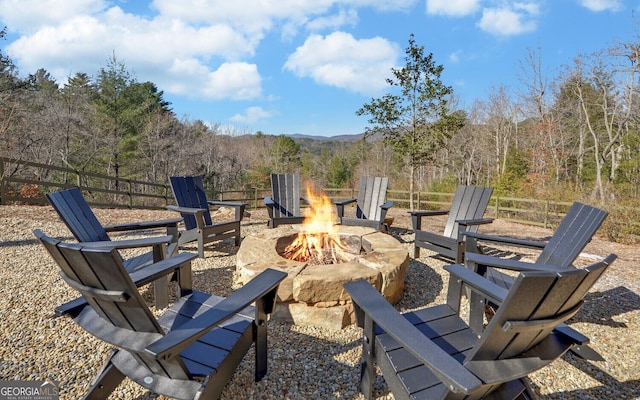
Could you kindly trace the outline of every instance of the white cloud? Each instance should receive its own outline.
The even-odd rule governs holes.
[[[184,95],[194,98],[221,99],[246,100],[260,97],[262,93],[261,86],[261,79],[256,65],[242,62],[230,63],[223,63],[216,71],[211,71],[209,66],[204,65],[195,59],[176,59],[169,69],[170,75],[163,82],[166,86],[158,85],[162,87],[167,87],[167,91],[176,94]]]
[[[381,11],[408,11],[420,0],[396,0],[392,1],[384,0],[263,0],[259,1],[251,0],[211,0],[207,1],[195,0],[188,1],[162,0],[153,0],[153,8],[157,9],[162,15],[187,21],[191,23],[217,23],[222,22],[230,24],[248,35],[261,35],[272,28],[276,22],[282,22],[286,25],[301,26],[318,18],[324,18],[332,14],[332,10],[349,9],[368,7]],[[335,19],[336,15],[327,17]]]
[[[386,0],[339,0],[335,2],[338,5],[345,5],[355,7],[371,7],[379,11],[409,11],[413,6],[419,2],[419,0],[396,0],[392,1]]]
[[[483,30],[494,35],[507,36],[531,32],[536,30],[537,24],[535,18],[539,13],[539,6],[533,3],[515,3],[509,8],[487,8],[483,9],[482,16],[477,25]]]
[[[250,107],[245,110],[244,114],[236,114],[230,118],[231,122],[242,124],[250,125],[254,125],[262,122],[270,118],[272,114],[257,106],[253,106],[255,107]]]
[[[89,15],[104,10],[107,6],[107,2],[103,0],[2,0],[0,3],[0,20],[3,24],[8,26],[11,31],[25,33],[33,33],[43,26],[50,26],[55,25],[63,21],[85,15]]]
[[[348,10],[340,10],[338,14],[320,17],[310,21],[306,25],[307,29],[311,31],[321,31],[327,29],[333,30],[334,29],[338,29],[344,26],[355,26],[358,22],[358,15],[356,11],[352,9]]]
[[[580,5],[592,11],[597,12],[608,10],[617,11],[623,8],[622,0],[579,0]]]
[[[302,46],[298,47],[294,53],[290,55],[283,68],[292,72],[299,77],[310,77],[319,84],[337,87],[364,94],[375,94],[387,86],[386,79],[390,74],[390,69],[394,66],[400,50],[397,46],[382,38],[365,39],[357,40],[350,34],[342,32],[335,32],[325,37],[316,34],[309,37]]]
[[[479,0],[427,0],[426,5],[426,10],[428,14],[443,15],[454,16],[458,17],[468,15],[473,13],[479,8]]]
[[[239,32],[224,24],[197,26],[188,25],[178,20],[170,20],[160,17],[151,20],[125,13],[117,6],[91,16],[87,15],[64,19],[56,25],[44,25],[30,34],[23,35],[7,47],[7,53],[19,62],[20,70],[31,72],[44,67],[62,84],[69,76],[78,72],[94,73],[104,66],[107,58],[113,54],[135,73],[139,80],[152,81],[169,94],[187,94],[193,97],[220,99],[224,98],[241,99],[254,98],[261,95],[261,79],[255,65],[236,61],[254,55],[255,45]],[[185,73],[184,66],[190,66],[190,74]]]
[[[93,75],[106,65],[106,61],[113,54],[140,80],[154,82],[167,93],[201,98],[220,99],[250,99],[263,96],[258,68],[251,60],[266,34],[278,29],[285,35],[285,27],[292,35],[304,30],[314,32],[355,26],[358,22],[358,9],[364,7],[381,11],[407,11],[420,0],[280,0],[238,0],[234,1],[220,0],[152,0],[149,6],[145,1],[130,8],[144,7],[144,15],[132,14],[117,6],[118,1],[98,0],[0,0],[0,19],[12,33],[18,33],[18,38],[7,45],[6,52],[25,75],[44,67],[60,84],[79,71]],[[328,52],[330,46],[343,46],[344,57],[331,58],[331,53],[318,60],[322,65],[301,64],[300,55],[295,55],[287,64],[302,76],[312,76],[317,82],[362,92],[385,84],[384,78],[397,57],[398,49],[383,39],[339,41],[340,35],[331,35],[317,43],[324,52]]]

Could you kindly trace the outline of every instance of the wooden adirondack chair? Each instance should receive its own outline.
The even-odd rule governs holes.
[[[414,249],[414,258],[420,258],[420,248],[425,248],[437,252],[441,256],[459,263],[463,262],[465,247],[464,238],[461,231],[476,232],[479,225],[493,222],[493,218],[483,218],[494,188],[462,185],[458,185],[454,196],[450,210],[430,210],[410,211],[413,228],[415,232]],[[426,216],[448,215],[448,219],[443,234],[422,230],[422,218]]]
[[[587,292],[616,257],[610,254],[605,260],[581,270],[570,270],[549,266],[541,266],[541,270],[521,272],[509,292],[458,264],[444,266],[450,275],[447,299],[445,304],[401,314],[392,306],[366,281],[356,281],[344,285],[354,302],[358,324],[364,328],[363,335],[361,390],[367,400],[371,398],[376,363],[396,399],[515,399],[536,398],[526,379],[527,375],[553,362],[577,343],[554,328],[577,313]],[[496,299],[501,305],[487,327],[479,336],[459,317],[461,298],[468,288],[473,292],[471,299],[487,297]]]
[[[150,247],[152,251],[124,260],[124,264],[127,271],[134,272],[166,257],[167,254],[175,254],[177,250],[178,224],[183,220],[180,218],[103,226],[99,221],[83,196],[79,188],[76,187],[47,194],[48,200],[61,219],[70,230],[75,238],[86,246],[109,247],[122,250],[126,249]],[[168,235],[164,236],[124,240],[113,240],[109,237],[108,232],[142,231],[157,228],[165,228]],[[163,308],[168,305],[168,291],[166,278],[160,278],[154,285],[154,299],[156,307]],[[85,302],[81,297],[56,308],[56,314],[61,315],[72,311],[74,307],[82,306]]]
[[[271,181],[272,197],[265,197],[264,202],[267,208],[269,218],[268,227],[274,228],[282,224],[301,224],[305,218],[301,212],[301,200],[307,202],[307,199],[301,195],[300,188],[300,178],[298,174],[271,174]]]
[[[471,232],[465,232],[467,248],[465,263],[468,268],[484,276],[492,282],[508,290],[513,284],[515,280],[514,276],[500,270],[523,271],[531,269],[533,265],[551,265],[566,269],[573,268],[572,264],[602,224],[608,214],[606,211],[577,202],[575,202],[570,208],[553,235],[548,241],[541,241],[518,239],[510,237],[490,235]],[[542,250],[533,264],[511,259],[499,258],[481,254],[479,242],[493,243],[505,246],[513,246],[537,249]],[[577,354],[588,359],[602,359],[599,355],[587,347],[579,346],[571,350]],[[484,307],[479,307],[471,315],[471,323],[477,330],[482,323],[482,316],[484,312]],[[564,327],[568,334],[572,334],[577,338],[585,338],[582,334],[568,327]]]
[[[393,206],[393,201],[385,201],[388,182],[388,177],[371,177],[365,176],[360,179],[359,184],[358,197],[335,202],[338,216],[342,225],[361,226],[366,226],[371,227],[383,232],[388,232],[388,224],[385,223],[386,214],[389,208]],[[344,210],[345,205],[356,202],[355,217],[345,217]]]
[[[239,246],[241,239],[241,224],[244,214],[246,203],[241,202],[219,201],[207,200],[201,176],[170,176],[170,181],[177,206],[169,205],[167,209],[181,213],[186,230],[179,232],[178,242],[179,246],[196,240],[199,258],[204,258],[204,248],[205,244],[226,239],[230,237],[235,237],[235,245]],[[209,206],[223,206],[235,208],[235,215],[233,220],[222,222],[212,222]]]
[[[90,248],[83,248],[81,244],[64,244],[38,233],[40,240],[61,268],[61,278],[81,294],[89,303],[73,316],[74,321],[88,332],[102,340],[115,346],[84,399],[106,399],[126,376],[152,392],[178,399],[214,399],[218,398],[252,344],[256,345],[255,380],[260,380],[267,373],[267,315],[273,311],[277,287],[287,274],[270,269],[259,275],[225,299],[198,291],[188,291],[166,312],[156,319],[138,292],[119,255],[115,250]],[[149,269],[161,273],[172,272],[195,258],[196,254],[183,253],[151,265]],[[180,278],[191,280],[191,274],[184,274]]]

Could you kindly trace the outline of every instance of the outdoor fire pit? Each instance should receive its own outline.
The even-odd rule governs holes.
[[[274,268],[287,273],[288,277],[280,284],[278,292],[278,305],[272,318],[289,321],[299,325],[309,325],[339,329],[356,322],[350,297],[343,287],[345,283],[361,279],[367,280],[394,305],[402,296],[409,259],[408,251],[394,237],[371,228],[336,225],[335,206],[326,195],[316,193],[307,185],[307,200],[310,206],[306,209],[304,223],[297,225],[285,225],[245,237],[237,254],[237,281],[242,285],[267,268]]]
[[[278,304],[272,318],[292,322],[298,325],[308,325],[339,329],[354,323],[353,307],[349,296],[343,287],[344,283],[361,279],[367,280],[392,303],[396,303],[401,298],[404,288],[404,282],[409,261],[408,251],[393,237],[370,228],[336,225],[333,233],[342,244],[343,258],[337,258],[338,263],[333,263],[334,255],[317,257],[302,261],[289,258],[291,245],[298,240],[298,234],[305,231],[305,225],[284,225],[245,237],[237,254],[237,271],[236,278],[242,285],[267,268],[274,268],[288,273],[288,277],[280,284],[278,292]]]
[[[271,318],[293,322],[298,325],[309,325],[340,329],[355,322],[351,299],[343,287],[345,283],[361,279],[367,280],[394,305],[402,296],[409,259],[408,251],[393,237],[370,228],[336,225],[335,207],[326,196],[317,195],[307,187],[307,197],[311,206],[306,210],[304,222],[300,225],[285,225],[248,236],[243,240],[237,255],[237,283],[244,284],[269,267],[288,273],[278,290],[278,306]]]

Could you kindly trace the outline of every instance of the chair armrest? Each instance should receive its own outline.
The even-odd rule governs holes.
[[[275,297],[275,291],[287,274],[283,272],[271,269],[267,269],[212,308],[170,332],[162,338],[146,347],[148,353],[159,359],[168,359],[176,356],[185,348],[216,326],[232,317],[255,301],[271,294]]]
[[[394,202],[392,201],[388,201],[386,202],[380,206],[383,210],[387,210],[393,206],[394,204]]]
[[[266,198],[265,196],[263,200],[266,206],[267,205],[269,207],[273,207],[273,206],[275,203],[272,198],[267,196]],[[302,197],[301,195],[300,200],[301,200],[309,204],[309,200],[305,197]]]
[[[247,203],[241,202],[223,201],[209,200],[206,202],[210,205],[222,206],[233,207],[246,207]]]
[[[465,255],[465,261],[468,262],[489,267],[505,269],[515,271],[541,271],[562,272],[567,270],[563,268],[553,265],[537,263],[532,263],[492,256],[476,253],[467,252]]]
[[[168,275],[182,268],[186,264],[199,256],[196,254],[187,252],[183,252],[176,255],[154,263],[143,268],[129,273],[132,279],[138,287],[154,281],[163,276]]]
[[[411,213],[412,224],[414,231],[421,230],[422,217],[430,216],[447,215],[449,212],[449,210],[413,210],[415,211],[409,211],[410,215]]]
[[[107,225],[102,227],[108,232],[112,232],[125,231],[136,230],[149,229],[169,227],[176,227],[181,221],[182,223],[182,218],[172,218],[174,219],[169,219],[153,221],[145,221],[123,224]]]
[[[508,292],[508,290],[495,284],[489,280],[460,264],[454,264],[450,265],[445,265],[443,268],[451,275],[449,279],[457,279],[464,285],[473,291],[481,294],[498,304],[502,303]]]
[[[378,292],[367,282],[362,280],[344,284],[345,288],[350,295],[354,303],[364,314],[366,318],[371,320],[388,334],[435,374],[448,388],[455,392],[468,394],[481,386],[482,382],[454,358],[448,354],[421,332],[410,322],[405,318]],[[369,333],[365,333],[368,340],[374,340],[373,336],[368,338]]]
[[[407,212],[413,216],[422,217],[426,216],[430,216],[447,215],[449,212],[449,210],[412,210],[414,211],[409,211]]]
[[[521,239],[511,237],[491,235],[474,232],[462,232],[466,236],[474,239],[477,241],[483,241],[506,245],[510,245],[533,248],[538,249],[542,249],[546,246],[547,242],[545,241],[537,241],[533,240]]]
[[[235,220],[242,221],[244,214],[244,209],[249,204],[242,202],[222,201],[208,200],[207,202],[209,205],[229,207],[235,209]]]
[[[482,218],[480,219],[475,219],[459,220],[455,220],[457,221],[459,225],[466,226],[480,225],[492,223],[494,220],[494,218]]]
[[[274,211],[275,203],[271,197],[264,197],[264,203],[267,209],[269,219],[273,219],[274,217]]]
[[[356,198],[352,198],[350,199],[345,199],[336,201],[333,203],[337,206],[343,206],[357,201],[357,199]]]
[[[199,208],[182,207],[173,205],[168,205],[165,207],[169,210],[174,211],[181,213],[195,215],[202,213],[209,210]]]
[[[355,198],[350,198],[352,199],[347,199],[335,201],[334,203],[336,206],[336,210],[338,218],[342,219],[344,216],[344,207],[349,204],[356,202],[358,200]]]
[[[88,242],[83,242],[80,244],[84,247],[99,248],[128,249],[132,248],[151,247],[157,245],[170,243],[175,239],[170,235],[161,236],[135,239],[117,240],[108,241]]]

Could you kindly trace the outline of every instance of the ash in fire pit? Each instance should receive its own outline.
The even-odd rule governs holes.
[[[309,265],[319,265],[338,264],[347,262],[364,253],[361,248],[359,241],[354,241],[348,242],[348,236],[344,237],[335,233],[330,235],[325,233],[320,233],[310,234],[306,232],[302,232],[288,237],[284,237],[278,240],[277,248],[280,249],[282,244],[286,244],[283,250],[277,252],[283,257],[295,261],[305,262]]]

